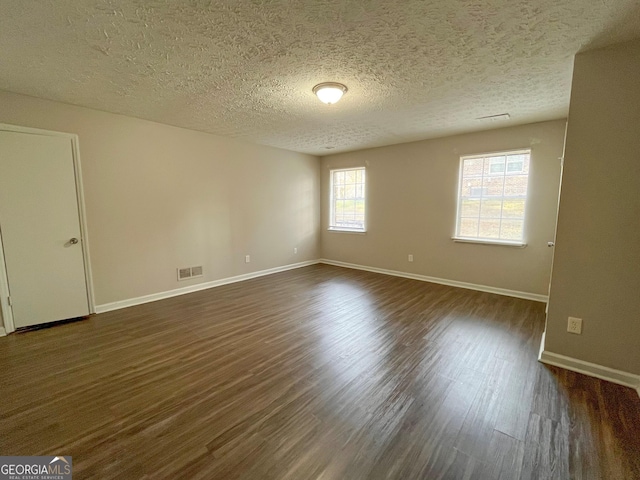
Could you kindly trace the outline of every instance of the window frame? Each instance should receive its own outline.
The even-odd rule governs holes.
[[[460,155],[459,164],[458,182],[456,200],[456,214],[453,241],[463,243],[469,243],[506,246],[523,248],[527,246],[526,240],[527,236],[527,214],[529,194],[529,185],[531,173],[532,157],[532,152],[531,148],[519,148],[521,149],[506,150],[493,152],[473,154]],[[464,160],[492,157],[497,156],[505,156],[504,169],[502,173],[503,177],[507,177],[510,174],[518,174],[522,175],[522,167],[521,170],[509,172],[508,168],[509,164],[507,157],[510,155],[517,155],[520,154],[525,154],[529,155],[529,169],[527,174],[527,192],[524,198],[524,206],[522,236],[521,240],[494,239],[481,237],[469,237],[459,235],[461,207],[461,197],[463,184]],[[504,190],[503,194],[500,198],[504,201]],[[501,219],[503,214],[501,206]]]
[[[329,185],[329,200],[330,206],[329,211],[328,230],[332,232],[336,232],[358,234],[365,234],[367,230],[367,213],[368,209],[367,200],[368,195],[366,166],[353,166],[355,167],[350,167],[330,169],[329,174],[330,178]],[[363,225],[362,229],[358,228],[351,228],[333,225],[335,204],[334,195],[334,175],[336,172],[357,171],[362,170],[364,174],[364,180],[363,184],[364,190],[364,212]]]

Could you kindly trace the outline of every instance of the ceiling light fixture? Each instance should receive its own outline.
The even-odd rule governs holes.
[[[334,104],[338,102],[341,98],[343,94],[347,92],[347,87],[343,84],[332,82],[325,82],[314,86],[312,90],[323,103],[328,104]]]

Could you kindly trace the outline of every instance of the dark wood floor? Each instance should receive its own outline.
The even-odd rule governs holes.
[[[296,479],[640,479],[640,400],[634,390],[540,364],[535,360],[544,323],[544,304],[330,266],[319,265],[104,314],[88,320],[0,338],[0,455],[73,455],[74,478]]]

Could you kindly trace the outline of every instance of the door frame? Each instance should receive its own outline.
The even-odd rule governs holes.
[[[88,234],[82,178],[78,135],[74,134],[33,128],[0,123],[0,131],[4,131],[46,136],[63,137],[71,140],[74,171],[81,238],[85,278],[85,282],[87,289],[87,300],[90,314],[95,313],[95,300],[90,259]],[[10,291],[2,242],[2,236],[0,230],[0,303],[5,330],[9,333],[15,331],[12,309],[8,301]]]

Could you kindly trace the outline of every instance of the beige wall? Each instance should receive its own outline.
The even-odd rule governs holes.
[[[141,120],[4,92],[0,92],[0,123],[5,123],[79,134],[90,245],[96,300],[98,305],[178,288],[193,284],[318,258],[319,198],[319,161],[317,157],[242,142]],[[205,278],[177,282],[176,267],[204,265]],[[244,263],[245,254],[251,254],[251,264]]]
[[[545,245],[553,236],[564,126],[562,120],[353,152],[322,158],[321,175],[318,158],[135,119],[0,91],[0,122],[79,134],[96,300],[99,305],[245,273],[322,257],[330,259],[543,295],[547,293],[551,250]],[[526,249],[452,243],[451,238],[454,229],[459,155],[526,147],[532,147],[532,161]],[[368,231],[365,236],[328,232],[328,169],[362,164],[368,166]],[[205,278],[184,282],[175,281],[176,267],[204,264]],[[251,264],[244,264],[244,254],[252,255]],[[407,253],[413,253],[415,262],[407,263]]]
[[[357,264],[530,293],[547,295],[552,251],[547,245],[554,235],[560,174],[560,166],[565,128],[565,120],[554,121],[371,149],[323,157],[322,162],[322,197],[321,252],[323,258]],[[515,149],[531,146],[532,155],[526,228],[527,248],[457,243],[451,241],[455,228],[457,187],[460,155]],[[367,233],[363,235],[333,232],[328,231],[329,169],[353,166],[367,166]],[[414,254],[414,263],[407,262],[408,254]]]
[[[570,107],[561,200],[545,344],[548,351],[640,375],[640,87],[640,40],[604,49],[576,55]],[[583,334],[578,336],[566,333],[568,315],[583,318]]]

